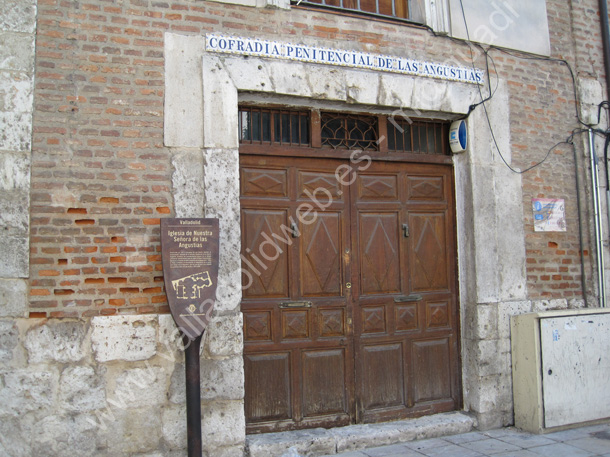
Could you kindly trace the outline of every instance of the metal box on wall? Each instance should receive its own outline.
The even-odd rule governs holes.
[[[511,339],[513,390],[515,418],[515,426],[530,432],[541,433],[549,429],[568,428],[573,425],[610,418],[610,390],[606,387],[610,376],[610,310],[602,309],[552,311],[515,316],[511,317]]]

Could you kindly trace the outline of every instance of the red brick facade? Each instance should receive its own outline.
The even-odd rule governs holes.
[[[31,203],[31,236],[30,317],[82,317],[128,313],[168,312],[163,288],[158,229],[159,218],[173,214],[170,161],[163,140],[164,78],[164,31],[200,35],[213,32],[310,43],[441,62],[465,56],[461,65],[468,66],[470,53],[465,44],[434,35],[424,28],[390,21],[367,19],[297,7],[287,10],[251,8],[204,1],[170,0],[81,1],[39,0],[38,5]],[[528,295],[530,299],[582,298],[580,256],[574,158],[571,146],[564,144],[554,149],[544,163],[523,175],[523,202],[526,239]],[[511,142],[513,166],[523,169],[542,160],[552,146],[566,139],[574,129],[582,127],[577,122],[572,78],[567,66],[560,62],[533,58],[529,55],[489,51],[500,77],[507,81],[510,95]],[[603,80],[604,74],[596,0],[577,2],[547,1],[552,58],[568,60],[575,74]],[[537,197],[562,198],[566,200],[567,232],[534,233],[530,199]],[[587,277],[591,286],[590,225],[583,217]],[[574,138],[581,168],[586,165],[581,135]],[[581,176],[583,209],[591,206],[583,187],[589,185]],[[478,52],[477,67],[484,68],[484,57]]]

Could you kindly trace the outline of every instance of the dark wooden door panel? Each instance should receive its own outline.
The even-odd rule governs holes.
[[[279,249],[273,235],[281,235],[280,227],[289,225],[288,214],[287,210],[259,209],[245,209],[241,211],[242,223],[242,238],[244,246],[242,254],[244,259],[243,278],[243,284],[250,284],[243,290],[243,295],[248,298],[261,297],[289,297],[290,273],[288,251]]]
[[[348,365],[345,359],[347,353],[341,349],[327,349],[329,350],[302,351],[302,371],[303,387],[302,392],[303,416],[307,418],[324,415],[335,414],[348,414],[348,397],[345,389]]]
[[[368,168],[357,173],[352,186],[342,186],[334,174],[343,161],[241,155],[242,254],[245,290],[243,296],[247,428],[250,433],[396,419],[456,409],[460,403],[457,295],[455,273],[455,241],[451,170],[448,166],[373,162]]]
[[[362,389],[361,393],[363,410],[370,412],[374,410],[398,407],[406,407],[406,401],[404,369],[404,354],[402,342],[392,342],[383,344],[363,345],[362,356]]]
[[[452,397],[450,365],[450,342],[448,338],[443,338],[436,340],[426,340],[414,341],[412,344],[412,356],[413,364],[412,375],[414,390],[414,402],[417,403],[451,399]]]
[[[399,234],[399,225],[400,217],[399,212],[372,213],[364,212],[358,212],[359,234],[360,232],[359,254],[360,262],[359,266],[360,274],[359,282],[362,295],[373,294],[398,293],[401,289],[401,280]]]
[[[292,417],[291,404],[290,365],[290,353],[277,352],[268,354],[245,354],[245,371],[246,375],[245,384],[245,406],[246,416],[252,421],[273,421],[290,419]]]

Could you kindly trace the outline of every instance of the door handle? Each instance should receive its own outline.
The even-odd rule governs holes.
[[[406,295],[395,297],[393,302],[397,303],[410,302],[420,301],[424,298],[421,294],[408,294],[410,295]]]
[[[312,302],[310,301],[293,301],[289,302],[282,302],[279,304],[279,308],[311,308],[312,306]]]
[[[406,224],[402,224],[403,236],[406,238],[410,236],[410,233],[408,224],[404,223]]]

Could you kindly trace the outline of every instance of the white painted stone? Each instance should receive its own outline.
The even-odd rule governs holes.
[[[207,451],[209,455],[215,455],[214,450],[219,447],[241,444],[245,442],[245,418],[243,401],[229,401],[225,402],[209,402],[202,405],[202,433],[206,438],[204,442],[204,451]]]
[[[202,399],[215,400],[240,400],[244,398],[244,371],[243,358],[241,355],[230,358],[218,360],[201,359],[201,371],[200,375],[201,387],[201,395]]]
[[[597,125],[605,119],[598,119],[598,104],[604,99],[603,94],[602,85],[597,79],[581,75],[577,75],[577,87],[579,99],[580,116],[583,122],[590,125]],[[602,114],[603,117],[605,112],[603,109]]]
[[[171,314],[160,314],[158,317],[159,328],[158,332],[159,336],[157,355],[162,359],[173,364],[184,361],[184,346],[182,338],[182,334],[176,325]]]
[[[161,412],[160,408],[147,408],[145,409],[115,410],[116,420],[113,424],[108,443],[108,453],[110,456],[131,454],[132,453],[141,453],[157,451],[162,437],[161,416]]]
[[[36,0],[2,0],[0,3],[2,13],[0,15],[0,30],[20,33],[31,34],[35,32],[36,20],[37,4]]]
[[[70,321],[52,320],[42,325],[32,328],[26,333],[24,345],[28,352],[28,359],[31,364],[54,361],[61,363],[77,362],[81,360],[85,357],[85,344],[86,330],[83,322],[79,321]]]
[[[31,434],[28,433],[21,424],[17,418],[9,418],[5,417],[0,420],[0,455],[10,457],[30,457],[33,455],[31,447]]]
[[[97,455],[97,438],[96,440],[97,429],[87,420],[88,416],[80,414],[78,415],[51,415],[44,418],[35,424],[36,433],[33,433],[32,442],[33,455],[78,455],[79,457],[90,456],[92,457]]]
[[[0,238],[0,250],[4,255],[0,267],[0,278],[27,278],[29,275],[29,237],[19,236],[4,236]],[[20,317],[27,312],[27,302],[11,302],[4,312],[4,316]],[[0,295],[0,316],[2,316],[2,309],[6,299],[11,297]],[[0,290],[0,294],[4,294],[7,290]]]
[[[474,338],[483,339],[493,339],[498,338],[498,307],[493,303],[492,305],[477,305],[476,308],[473,336]]]
[[[229,149],[238,147],[238,102],[237,89],[219,57],[207,54],[203,58],[203,134],[204,148],[225,148]]]
[[[267,65],[272,85],[271,91],[277,94],[286,95],[296,95],[300,96],[311,97],[311,93],[307,78],[307,72],[310,65],[308,65],[298,62],[285,62],[270,60]]]
[[[219,277],[215,310],[216,314],[234,310],[239,307],[241,299],[241,241],[240,218],[239,189],[239,171],[238,150],[221,150],[211,149],[205,151],[205,180],[206,202],[206,217],[219,217],[220,229],[220,244]]]
[[[105,362],[113,360],[123,360],[128,361],[147,360],[156,354],[157,333],[155,316],[143,315],[133,316],[97,316],[91,319],[92,332],[91,337],[92,346],[97,362]]]
[[[523,314],[531,312],[531,307],[532,305],[530,301],[520,301],[516,302],[504,302],[498,303],[498,337],[502,339],[510,339],[510,320],[511,316]]]
[[[347,96],[345,78],[345,73],[341,70],[330,67],[319,65],[309,65],[306,74],[310,89],[311,97],[318,100],[328,100],[345,101]]]
[[[19,345],[19,331],[15,322],[11,320],[0,321],[0,363],[4,363],[13,359],[13,355],[14,349]]]
[[[35,39],[33,34],[12,33],[8,33],[0,31],[0,70],[20,71],[29,73],[33,73],[34,59],[34,47]]]
[[[27,316],[28,302],[28,286],[26,280],[16,279],[0,279],[0,317],[13,317],[18,318]],[[2,267],[0,267],[0,277],[3,276],[2,271]],[[6,255],[2,262],[6,261]],[[0,241],[0,247],[2,244],[1,239]]]
[[[59,386],[59,399],[61,408],[66,411],[73,412],[84,412],[104,408],[106,405],[105,380],[103,374],[98,374],[98,371],[104,372],[104,368],[98,368],[97,370],[90,366],[68,366],[61,374]]]
[[[0,71],[0,111],[5,112],[12,112],[16,113],[31,112],[33,104],[33,78],[28,75],[6,71]]]
[[[164,142],[167,147],[203,148],[203,92],[201,68],[201,56],[205,47],[205,36],[187,36],[170,33],[165,33],[164,47],[165,63],[165,80],[164,125]]]
[[[186,407],[185,403],[180,405],[171,405],[163,408],[162,417],[162,431],[164,439],[170,449],[183,449],[187,442],[186,411]]]
[[[243,317],[241,313],[237,313],[233,315],[215,316],[206,329],[206,343],[205,348],[209,357],[225,357],[243,354]]]
[[[32,113],[0,112],[0,125],[10,125],[11,129],[3,129],[0,135],[0,150],[19,152],[25,151],[29,151],[31,147],[32,123]]]
[[[385,106],[405,108],[410,108],[412,105],[411,99],[412,100],[414,89],[416,85],[416,78],[404,75],[382,74],[381,73],[378,100],[378,104]],[[402,117],[398,117],[399,121]]]
[[[567,299],[553,299],[549,300],[538,300],[532,302],[532,312],[541,312],[545,311],[567,309],[568,307],[568,303]]]
[[[0,417],[5,416],[19,416],[30,411],[37,411],[52,407],[55,400],[57,388],[58,376],[55,371],[45,371],[33,369],[18,369],[9,371],[0,371],[0,411]]]
[[[378,73],[371,71],[365,71],[345,70],[346,92],[346,99],[347,103],[371,104],[372,105],[377,103],[380,79]]]
[[[222,60],[224,66],[234,84],[239,90],[244,91],[266,92],[272,88],[273,84],[270,75],[267,60],[250,57],[246,58],[240,57],[225,57]]]
[[[166,393],[169,386],[169,380],[170,374],[168,368],[148,366],[145,368],[138,368],[128,369],[118,376],[114,382],[114,388],[109,387],[108,396],[108,403],[116,407],[135,408],[153,407],[163,405],[167,399]]]
[[[172,155],[172,165],[173,167],[172,182],[174,201],[175,217],[203,217],[205,197],[204,192],[204,188],[201,184],[204,180],[204,165],[202,152],[198,149],[192,150],[182,150]]]

